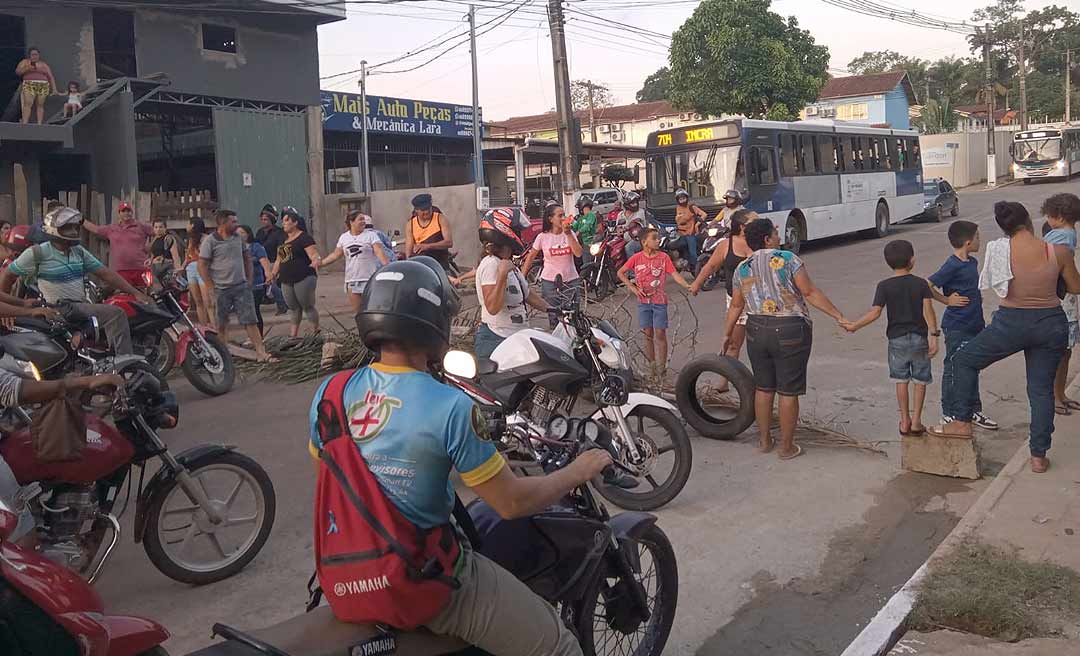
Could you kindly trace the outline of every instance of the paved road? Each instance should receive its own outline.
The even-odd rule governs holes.
[[[920,565],[985,485],[900,473],[893,387],[886,377],[884,323],[849,337],[826,320],[816,323],[810,391],[803,406],[815,416],[840,422],[846,432],[863,440],[884,442],[887,457],[852,448],[809,446],[804,457],[788,462],[755,453],[751,435],[727,444],[695,439],[694,472],[682,496],[657,514],[677,549],[681,577],[680,604],[668,654],[836,654],[894,590]],[[97,586],[111,610],[147,615],[163,621],[175,635],[167,647],[180,655],[209,642],[209,626],[217,620],[243,627],[259,627],[302,611],[306,581],[312,570],[311,523],[314,471],[305,449],[307,410],[315,384],[290,387],[247,383],[221,399],[205,399],[181,381],[182,427],[166,437],[176,450],[204,442],[231,442],[260,461],[269,470],[278,494],[277,522],[267,548],[253,564],[231,580],[199,589],[174,583],[156,571],[126,534]],[[867,308],[877,280],[890,274],[880,255],[884,241],[847,238],[810,246],[804,255],[814,279],[850,317]],[[987,406],[1005,427],[1000,433],[980,435],[991,473],[1004,462],[1024,434],[1026,419],[1022,362],[1015,358],[989,369],[984,379]],[[1034,212],[1043,197],[1060,189],[1080,190],[1077,184],[1012,186],[992,192],[961,192],[962,217],[981,223],[984,241],[998,236],[989,211],[994,201],[1005,197],[1025,202]],[[917,274],[928,276],[949,253],[944,224],[896,225],[893,235],[911,240],[917,251]],[[717,340],[724,313],[718,291],[693,301],[699,320],[699,349]],[[936,409],[938,394],[934,387],[927,404]],[[1058,431],[1076,430],[1075,417]]]

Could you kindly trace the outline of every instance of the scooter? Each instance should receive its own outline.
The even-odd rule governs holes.
[[[18,513],[0,499],[0,654],[38,656],[165,656],[160,646],[170,635],[160,624],[150,620],[131,616],[107,615],[101,598],[91,586],[71,571],[32,550],[21,547],[8,540],[18,525]]]
[[[114,398],[112,412],[115,426],[88,412],[86,445],[78,460],[58,462],[39,460],[30,429],[32,410],[17,406],[0,412],[0,454],[22,488],[18,495],[34,517],[44,555],[93,581],[116,546],[120,533],[119,515],[127,508],[127,500],[115,515],[125,483],[136,492],[134,540],[142,543],[151,562],[167,577],[197,586],[218,581],[237,573],[256,557],[268,538],[275,519],[276,496],[268,475],[257,462],[226,445],[199,445],[174,456],[157,431],[175,427],[180,414],[176,399],[151,372],[134,371]],[[155,457],[162,461],[162,467],[143,485],[146,464]],[[32,376],[35,368],[24,362],[13,371]]]
[[[694,276],[699,274],[719,245],[730,233],[730,229],[722,224],[718,219],[704,225],[699,234],[700,251],[698,257],[698,266]],[[702,283],[701,291],[712,291],[718,285],[724,283],[724,273],[722,269],[718,269]]]
[[[187,279],[179,274],[162,276],[160,290],[149,292],[155,303],[151,305],[138,302],[132,295],[124,293],[115,294],[107,298],[103,303],[123,309],[128,318],[134,347],[137,354],[144,357],[163,378],[175,366],[180,366],[186,377],[196,389],[209,396],[220,396],[230,391],[235,383],[236,372],[232,354],[213,328],[196,323],[189,317],[182,299],[187,290]]]

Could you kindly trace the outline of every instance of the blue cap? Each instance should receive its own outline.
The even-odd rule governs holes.
[[[427,210],[432,208],[432,195],[424,193],[426,194],[419,194],[412,199],[412,204],[415,209],[420,210]]]

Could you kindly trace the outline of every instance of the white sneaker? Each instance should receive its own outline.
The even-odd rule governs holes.
[[[987,416],[980,412],[973,413],[973,423],[981,428],[988,430],[999,430],[999,424]]]

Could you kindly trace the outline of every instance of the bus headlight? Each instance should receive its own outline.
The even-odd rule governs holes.
[[[1060,169],[1064,169],[1066,165],[1066,161],[1063,159],[1056,162],[1056,168]]]
[[[592,244],[589,249],[590,254],[595,257],[601,253],[601,248],[602,248],[601,244]]]

